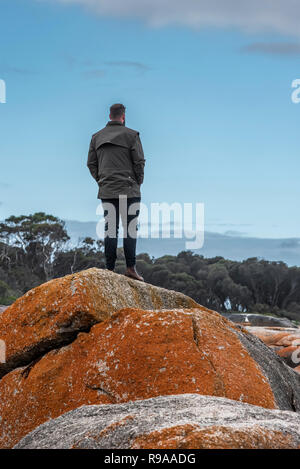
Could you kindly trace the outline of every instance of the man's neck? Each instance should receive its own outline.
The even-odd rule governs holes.
[[[117,125],[125,126],[125,122],[124,122],[120,120],[111,120],[106,124],[110,126]]]

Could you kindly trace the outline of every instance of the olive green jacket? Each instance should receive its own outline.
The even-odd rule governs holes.
[[[138,132],[128,128],[118,121],[109,121],[104,128],[92,136],[89,151],[87,165],[93,178],[97,181],[99,188],[98,199],[117,198],[121,195],[127,195],[127,197],[140,197],[140,186],[143,182],[144,176],[144,168],[145,162],[143,149]]]

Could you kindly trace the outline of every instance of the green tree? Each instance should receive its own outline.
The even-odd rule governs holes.
[[[55,255],[65,244],[70,239],[65,229],[65,223],[58,218],[51,215],[48,215],[43,212],[39,212],[28,216],[10,217],[0,224],[0,240],[9,246],[13,246],[19,248],[26,257],[26,262],[30,267],[32,272],[38,273],[41,277],[47,281],[51,278],[53,262]]]

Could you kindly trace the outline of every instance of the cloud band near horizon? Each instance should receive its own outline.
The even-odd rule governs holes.
[[[195,28],[205,27],[228,28],[234,28],[248,32],[273,32],[293,36],[300,36],[300,4],[299,0],[171,0],[113,0],[58,0],[36,0],[40,2],[50,1],[67,5],[81,5],[102,16],[138,18],[152,26],[159,27],[170,25],[180,25]]]

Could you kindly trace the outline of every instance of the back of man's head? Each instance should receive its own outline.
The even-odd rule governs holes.
[[[121,120],[124,118],[126,109],[124,105],[119,103],[115,104],[110,107],[110,119],[113,120]]]

